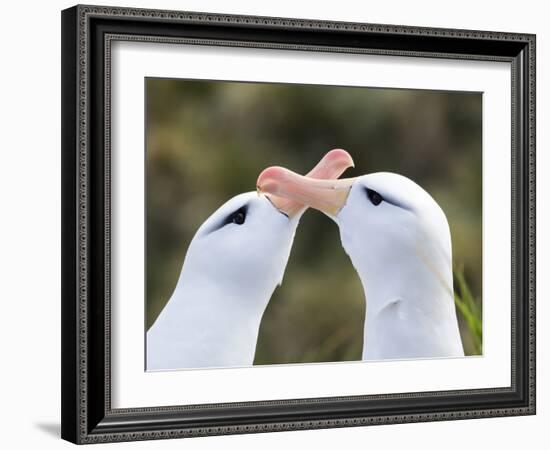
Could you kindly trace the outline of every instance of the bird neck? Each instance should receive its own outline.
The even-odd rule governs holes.
[[[213,281],[190,276],[182,276],[171,298],[149,331],[148,340],[154,348],[148,346],[148,369],[166,369],[212,367],[251,366],[253,362],[261,319],[272,292],[262,292],[253,286],[244,289],[237,295],[228,290],[222,291]]]
[[[407,263],[407,258],[403,258],[398,261],[381,266],[373,267],[366,267],[359,271],[367,302],[367,316],[370,312],[371,319],[375,319],[378,313],[390,304],[401,301],[408,305],[414,305],[414,308],[432,310],[437,307],[436,299],[442,299],[448,302],[452,297],[452,273],[449,268],[437,267],[431,267],[413,257]]]
[[[427,256],[416,251],[397,255],[390,252],[376,254],[382,255],[378,260],[373,262],[372,258],[355,257],[352,261],[361,279],[366,297],[366,315],[364,329],[364,338],[363,359],[393,359],[418,357],[458,356],[463,354],[456,316],[452,286],[452,273],[450,260],[434,254]]]

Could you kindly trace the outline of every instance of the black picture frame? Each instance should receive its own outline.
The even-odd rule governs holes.
[[[352,426],[535,414],[535,35],[524,34],[244,16],[79,5],[62,11],[62,438],[78,444],[89,443]],[[112,409],[110,397],[110,129],[110,44],[115,40],[128,40],[232,46],[357,53],[510,62],[512,67],[512,170],[511,174],[512,274],[512,359],[511,387],[502,388],[287,400],[226,404],[120,409]]]

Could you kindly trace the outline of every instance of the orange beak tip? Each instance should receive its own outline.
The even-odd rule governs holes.
[[[333,164],[337,166],[344,167],[344,168],[355,167],[353,159],[349,153],[346,150],[337,148],[330,151],[324,157]]]
[[[258,192],[266,193],[276,194],[276,191],[279,184],[284,178],[285,172],[286,174],[286,169],[278,166],[273,166],[265,169],[261,172],[258,178],[256,183]]]

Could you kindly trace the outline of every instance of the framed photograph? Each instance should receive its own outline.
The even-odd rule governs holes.
[[[535,35],[91,6],[77,6],[62,11],[62,437],[76,444],[535,414]]]

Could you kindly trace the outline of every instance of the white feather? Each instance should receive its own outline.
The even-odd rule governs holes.
[[[399,175],[388,173],[376,173],[359,177],[354,183],[345,204],[334,219],[339,225],[342,244],[362,281],[367,303],[364,331],[363,359],[368,360],[428,357],[464,356],[457,320],[453,294],[451,237],[445,214],[429,194],[411,180]],[[366,188],[376,191],[386,199],[377,206],[370,202],[366,193]]]
[[[261,318],[273,292],[282,279],[291,249],[300,214],[291,219],[282,214],[263,196],[251,192],[236,196],[221,207],[199,228],[188,249],[177,285],[169,301],[147,334],[147,370],[157,370],[210,367],[251,366],[253,361]],[[241,225],[230,223],[218,229],[225,217],[247,204],[246,222]]]

